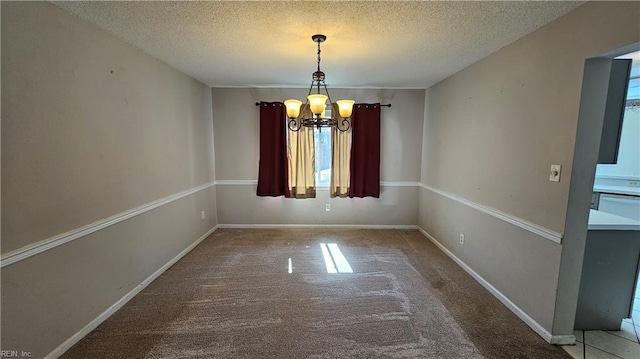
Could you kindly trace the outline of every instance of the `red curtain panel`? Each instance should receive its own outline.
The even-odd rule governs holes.
[[[352,142],[350,166],[350,180],[349,197],[372,197],[379,198],[380,192],[380,119],[381,111],[379,102],[374,104],[355,104],[351,118],[352,132]]]
[[[279,102],[260,102],[260,151],[259,170],[257,192],[257,196],[271,196],[275,197],[280,196],[290,197],[288,186],[288,169],[286,135],[286,109],[283,103]]]

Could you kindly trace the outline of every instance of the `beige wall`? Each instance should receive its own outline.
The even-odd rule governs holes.
[[[280,101],[292,97],[303,98],[307,89],[223,88],[211,89],[49,4],[2,2],[2,253],[5,254],[216,179],[219,184],[2,269],[2,349],[27,350],[42,358],[217,224],[304,224],[419,225],[548,331],[554,333],[554,312],[562,246],[412,183],[416,181],[559,233],[564,231],[584,59],[640,40],[638,3],[590,3],[426,90],[331,89],[332,98],[351,97],[360,102],[392,103],[392,108],[382,108],[382,193],[380,199],[329,199],[328,192],[320,190],[316,199],[263,198],[255,196],[258,162],[258,101]],[[547,181],[551,163],[564,166],[561,183]],[[465,232],[465,246],[458,245],[458,233]],[[332,204],[332,212],[324,212],[326,202]],[[206,220],[199,219],[201,210],[208,212]]]
[[[560,258],[559,245],[547,239],[542,239],[535,234],[465,205],[425,189],[420,189],[420,206],[419,225],[467,265],[547,330],[552,327],[553,313],[549,308],[553,308],[555,301],[556,278],[558,274]],[[459,244],[459,233],[465,234],[464,246]]]
[[[418,188],[414,186],[397,187],[382,186],[380,198],[330,198],[328,190],[318,190],[316,199],[287,199],[283,197],[256,197],[256,185],[216,185],[217,195],[218,216],[220,224],[240,224],[244,225],[265,224],[271,225],[284,224],[360,225],[371,225],[400,226],[413,225],[417,224],[418,199]],[[331,204],[331,212],[325,212],[325,204]]]
[[[48,3],[20,2],[2,2],[2,253],[6,255],[65,232],[77,229],[172,195],[214,181],[213,131],[210,88]],[[45,252],[6,266],[2,270],[2,348],[31,351],[34,357],[42,357],[66,340],[209,230],[216,225],[215,188],[208,188]],[[207,219],[200,220],[200,211],[206,211]]]
[[[427,90],[421,182],[429,186],[559,233],[564,232],[578,115],[584,60],[640,40],[640,3],[596,2],[589,3],[457,73]],[[571,334],[571,331],[553,332],[552,323],[562,246],[519,229],[509,230],[495,225],[492,217],[480,213],[470,216],[456,209],[450,199],[429,200],[434,194],[427,189],[422,189],[419,224],[514,302],[547,330],[556,334]],[[562,181],[558,183],[548,181],[550,164],[562,164]],[[465,246],[460,246],[457,240],[461,230],[466,230]]]
[[[256,181],[258,176],[259,146],[259,109],[254,103],[262,101],[282,101],[289,98],[304,98],[308,89],[236,88],[212,88],[214,128],[216,153],[216,181],[224,181],[217,185],[219,220],[220,224],[330,224],[415,225],[417,218],[417,186],[398,186],[407,184],[398,182],[419,182],[424,102],[424,90],[329,89],[332,99],[353,98],[360,102],[393,103],[391,108],[382,107],[381,142],[381,180],[385,182],[396,182],[382,187],[381,199],[329,199],[328,190],[319,190],[316,199],[277,199],[256,197],[256,183],[239,184],[232,181]],[[332,204],[332,212],[325,212],[325,203]]]

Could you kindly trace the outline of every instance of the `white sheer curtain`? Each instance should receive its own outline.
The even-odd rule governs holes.
[[[349,188],[350,178],[350,166],[351,148],[352,134],[351,129],[345,132],[340,131],[336,128],[332,128],[332,157],[330,189],[330,197],[347,197]],[[333,104],[331,113],[333,119],[338,121],[338,126],[343,129],[342,120],[339,116],[339,112],[337,104]]]
[[[287,140],[288,148],[288,152],[289,178],[288,183],[291,197],[296,198],[316,198],[315,169],[315,152],[313,128],[307,127],[303,127],[297,132],[288,130],[288,136]],[[300,114],[297,121],[304,117],[308,117],[312,116],[309,105],[305,104],[301,108]]]

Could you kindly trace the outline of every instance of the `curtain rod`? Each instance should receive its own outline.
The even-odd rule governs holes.
[[[385,107],[389,107],[390,109],[391,105],[391,104],[382,104],[379,106]],[[258,106],[260,105],[260,102],[256,102],[255,105]]]

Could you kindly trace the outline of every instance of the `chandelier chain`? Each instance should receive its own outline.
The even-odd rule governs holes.
[[[320,54],[321,54],[320,42],[317,42],[317,69],[319,73],[320,71],[320,66],[321,58]]]

